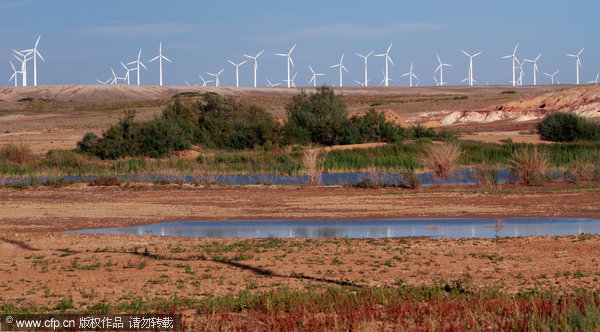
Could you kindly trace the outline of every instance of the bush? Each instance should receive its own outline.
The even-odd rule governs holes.
[[[302,144],[312,142],[328,145],[343,144],[348,131],[350,123],[348,116],[346,103],[343,96],[335,94],[333,88],[324,86],[317,89],[317,93],[312,93],[308,95],[303,91],[299,94],[293,97],[292,101],[286,106],[288,120],[284,128],[285,135],[288,143],[298,143]]]
[[[402,140],[402,128],[387,120],[384,112],[379,112],[374,109],[370,109],[367,113],[362,116],[353,116],[350,120],[352,126],[347,141],[352,144],[360,143],[377,142],[400,143]]]
[[[432,171],[438,179],[446,178],[449,174],[452,168],[461,155],[462,151],[460,145],[456,142],[449,142],[445,143],[432,145],[427,148],[422,159],[424,166]]]
[[[54,149],[47,152],[45,157],[46,161],[50,166],[55,167],[79,168],[83,168],[87,166],[89,162],[88,158],[80,153],[70,150],[56,150]]]
[[[31,149],[29,145],[23,144],[8,143],[0,146],[0,160],[4,160],[6,161],[23,165],[33,157]]]
[[[532,185],[541,182],[542,179],[548,164],[548,160],[545,154],[544,154],[536,147],[524,147],[513,151],[512,158],[510,161],[510,168],[514,175],[518,177],[522,185]]]
[[[600,140],[600,125],[574,113],[556,112],[557,113],[548,114],[537,127],[538,132],[543,140],[558,142],[569,142],[583,140]]]

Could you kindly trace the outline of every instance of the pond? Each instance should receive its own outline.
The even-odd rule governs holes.
[[[600,220],[569,218],[508,218],[504,219],[484,218],[431,218],[425,219],[332,220],[252,220],[230,221],[185,221],[116,228],[92,229],[74,231],[70,232],[101,234],[131,234],[188,237],[227,238],[336,238],[340,237],[357,238],[386,238],[409,237],[450,238],[482,238],[557,235],[575,235],[585,233],[600,233]]]

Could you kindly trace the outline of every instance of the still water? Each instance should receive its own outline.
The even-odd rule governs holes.
[[[583,233],[600,233],[600,220],[567,218],[513,218],[503,219],[469,218],[448,218],[444,219],[407,219],[363,220],[257,220],[235,221],[187,221],[163,223],[129,227],[79,230],[72,232],[103,234],[130,234],[168,236],[222,238],[330,238],[337,237],[360,238],[415,237],[448,238],[482,238],[507,237],[555,235],[575,235]]]

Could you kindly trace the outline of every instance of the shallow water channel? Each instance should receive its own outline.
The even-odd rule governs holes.
[[[360,238],[417,237],[444,238],[483,238],[555,235],[575,235],[583,233],[600,233],[600,220],[568,218],[513,218],[503,219],[481,218],[436,218],[430,219],[342,220],[257,220],[235,221],[188,221],[161,223],[128,227],[80,230],[71,232],[102,234],[131,234],[188,237],[229,238],[332,238],[337,237]]]

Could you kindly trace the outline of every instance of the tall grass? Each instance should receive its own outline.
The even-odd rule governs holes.
[[[321,184],[321,181],[323,169],[323,163],[326,156],[327,152],[316,149],[310,146],[304,151],[302,162],[305,168],[306,172],[309,177],[309,184]]]
[[[12,143],[7,143],[0,146],[0,159],[8,162],[15,163],[21,165],[25,164],[33,158],[33,155],[30,146],[25,144],[19,143],[20,144]]]
[[[521,184],[530,185],[541,182],[542,178],[548,167],[548,159],[545,153],[536,147],[524,147],[515,151],[510,162],[510,168],[514,175],[518,177]]]

